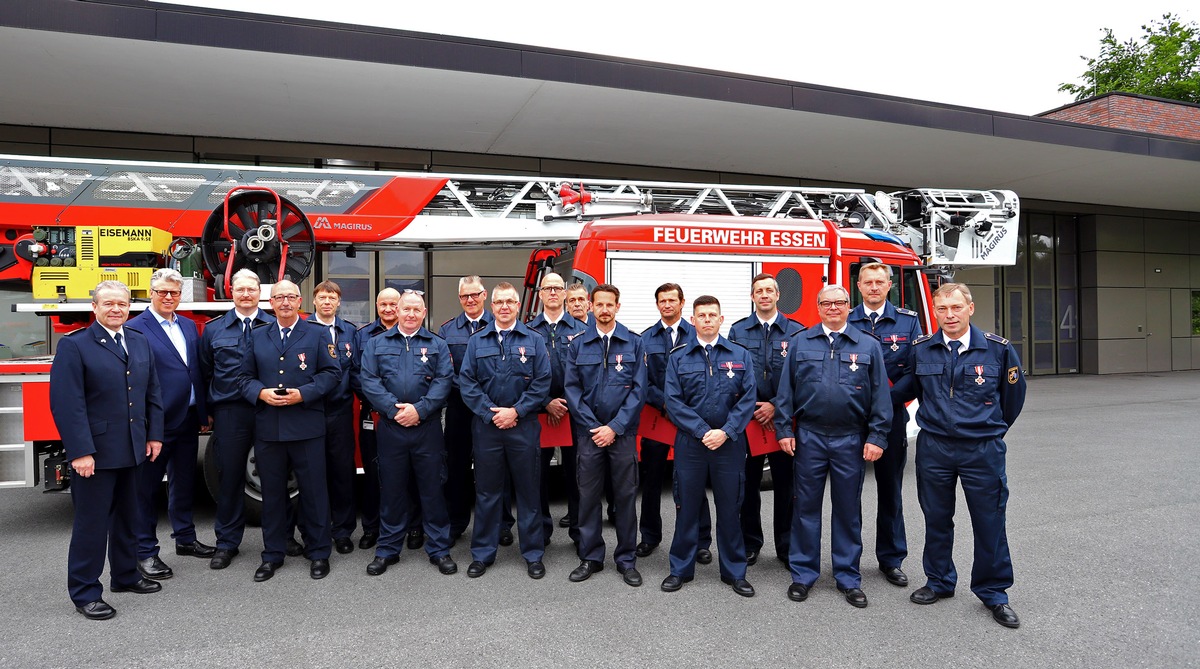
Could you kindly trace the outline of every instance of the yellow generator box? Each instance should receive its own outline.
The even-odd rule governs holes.
[[[118,280],[129,286],[132,298],[149,298],[150,280],[154,271],[163,265],[172,237],[170,233],[153,227],[117,227],[93,226],[76,228],[64,227],[34,229],[34,239],[40,248],[34,263],[32,289],[34,299],[91,299],[91,292],[98,283],[105,280]]]

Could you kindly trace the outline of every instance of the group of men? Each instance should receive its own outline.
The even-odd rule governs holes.
[[[712,555],[708,488],[713,494],[720,578],[741,596],[756,594],[746,575],[765,546],[758,487],[766,460],[774,479],[774,549],[793,577],[787,597],[804,602],[820,573],[822,505],[826,479],[830,482],[833,575],[837,587],[855,608],[868,606],[861,579],[861,494],[867,462],[873,463],[879,492],[876,553],[883,576],[895,586],[908,586],[901,564],[907,555],[901,498],[906,451],[907,400],[920,399],[916,481],[927,527],[923,564],[928,582],[909,598],[922,605],[953,596],[957,576],[951,559],[956,481],[961,478],[977,541],[971,588],[1003,626],[1020,625],[1006,597],[1013,576],[1003,522],[1007,497],[1003,436],[1022,408],[1025,386],[1016,353],[1006,340],[969,325],[974,306],[967,286],[946,283],[933,296],[939,332],[922,336],[917,314],[887,302],[892,285],[887,265],[867,264],[857,274],[863,304],[851,309],[848,290],[825,285],[815,297],[821,322],[808,328],[778,312],[778,283],[766,273],[751,280],[754,313],[724,329],[720,301],[709,295],[693,300],[691,326],[683,321],[684,289],[668,282],[654,291],[660,321],[636,335],[618,321],[622,292],[608,283],[587,290],[549,272],[538,287],[542,314],[521,323],[521,295],[512,284],[498,283],[489,296],[477,275],[459,280],[460,313],[435,334],[424,327],[427,311],[422,291],[386,289],[377,297],[378,321],[358,329],[336,316],[341,291],[329,280],[316,286],[313,317],[300,319],[300,289],[286,280],[271,287],[272,317],[258,311],[260,286],[253,272],[239,272],[232,280],[233,310],[207,324],[200,338],[192,321],[174,313],[183,281],[172,269],[155,273],[150,309],[128,323],[129,293],[120,283],[104,282],[94,292],[95,325],[63,339],[51,373],[52,409],[75,473],[76,520],[69,561],[69,591],[80,613],[93,619],[111,618],[115,611],[99,597],[106,536],[114,591],[155,592],[172,571],[158,556],[155,495],[165,470],[176,554],[208,557],[213,570],[225,568],[236,558],[244,529],[243,491],[247,456],[253,447],[262,490],[264,548],[255,581],[271,579],[288,555],[306,555],[314,580],[328,575],[330,551],[353,552],[351,534],[361,516],[363,549],[376,548],[366,573],[377,577],[398,561],[402,548],[423,548],[442,575],[459,571],[449,551],[471,523],[469,578],[481,578],[516,532],[529,577],[542,579],[553,526],[547,496],[551,449],[542,448],[542,429],[571,435],[561,449],[569,511],[562,520],[581,560],[568,579],[584,581],[605,567],[604,515],[615,524],[614,564],[627,585],[643,585],[636,558],[652,555],[663,538],[660,508],[667,459],[673,450],[676,522],[662,591],[678,591]],[[214,548],[197,541],[187,494],[193,484],[198,430],[211,425],[220,479]],[[354,494],[353,395],[362,401],[359,440],[367,484]],[[645,415],[674,428],[673,443],[636,439]],[[750,456],[748,438],[777,441],[778,451]],[[289,471],[297,476],[300,504],[293,512],[287,488]],[[128,414],[129,430],[107,427]]]

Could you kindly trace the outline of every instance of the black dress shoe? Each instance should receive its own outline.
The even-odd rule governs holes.
[[[634,567],[622,567],[618,565],[618,572],[622,574],[624,583],[633,587],[640,587],[643,583],[643,579],[639,571]]]
[[[375,546],[378,540],[378,532],[364,532],[358,544],[360,549],[368,549]]]
[[[137,568],[143,577],[154,580],[164,580],[173,577],[173,571],[157,556],[137,561]]]
[[[254,574],[254,581],[259,582],[263,582],[272,578],[277,570],[282,567],[282,562],[263,562]]]
[[[711,563],[713,559],[713,556],[710,550],[706,548],[702,548],[697,551],[696,556],[696,561],[700,564],[706,565]]]
[[[674,592],[680,590],[684,584],[693,580],[693,577],[682,577],[674,575],[668,575],[662,582],[660,587],[665,592]]]
[[[510,528],[502,527],[499,534],[499,546],[511,546],[514,542],[514,537]]]
[[[936,603],[940,599],[953,598],[954,592],[943,594],[936,593],[928,586],[924,586],[914,591],[910,596],[910,601],[920,605],[928,605]]]
[[[791,601],[802,602],[807,599],[809,592],[809,587],[801,583],[792,583],[787,590],[787,596]]]
[[[297,557],[303,555],[305,546],[290,536],[287,540],[285,551],[286,555],[290,557]]]
[[[430,563],[437,566],[441,574],[446,575],[451,575],[457,573],[458,567],[456,563],[451,556],[448,554],[440,557],[429,557]]]
[[[578,567],[570,573],[569,578],[570,582],[581,582],[587,580],[593,574],[603,570],[604,566],[603,562],[588,560],[583,560]]]
[[[730,585],[735,593],[744,597],[752,597],[756,594],[753,586],[745,579],[734,579],[722,577],[722,582]]]
[[[418,530],[412,530],[408,532],[407,537],[406,546],[411,550],[416,550],[421,548],[425,542],[425,538],[422,530],[416,529]]]
[[[118,586],[114,585],[110,586],[110,590],[115,593],[125,592],[129,592],[137,594],[147,594],[159,592],[162,588],[161,584],[157,582],[144,579],[139,579],[139,581],[131,585],[125,586]]]
[[[646,557],[652,554],[657,548],[658,544],[651,544],[644,542],[640,542],[635,549],[635,555],[638,557]]]
[[[480,577],[486,573],[488,565],[481,561],[472,561],[468,567],[467,574],[468,578],[476,578]]]
[[[868,605],[868,601],[864,592],[859,588],[840,589],[838,590],[844,594],[846,601],[856,608],[866,608]]]
[[[367,575],[375,576],[383,574],[387,570],[388,566],[398,563],[400,557],[396,556],[384,557],[376,556],[366,568]]]
[[[234,557],[239,553],[238,549],[217,549],[210,561],[210,569],[219,570],[224,569],[230,565]]]
[[[573,519],[569,515],[563,517],[559,520],[558,524],[560,528],[568,528],[573,524]]]
[[[330,565],[328,559],[315,559],[311,561],[310,568],[310,577],[315,580],[321,579],[327,576],[330,571]]]
[[[90,620],[104,620],[112,618],[116,615],[116,611],[111,606],[101,599],[89,603],[82,606],[77,606],[76,610],[85,617]]]
[[[544,577],[546,573],[545,567],[542,561],[538,560],[527,562],[527,572],[530,578],[535,579],[540,579]]]
[[[187,543],[176,543],[176,554],[180,556],[192,556],[200,558],[210,558],[216,553],[216,548],[205,544],[197,540]]]
[[[342,554],[348,554],[354,551],[354,545],[352,540],[348,537],[334,539],[334,543],[337,553]]]
[[[907,575],[898,567],[880,567],[880,570],[883,574],[888,582],[896,586],[903,587],[907,587],[909,583]]]
[[[747,566],[752,566],[756,564],[759,556],[759,551],[754,550],[750,550],[746,552],[746,560]]]
[[[1000,604],[990,607],[995,621],[1005,627],[1014,629],[1019,627],[1020,623],[1018,616],[1008,603]]]

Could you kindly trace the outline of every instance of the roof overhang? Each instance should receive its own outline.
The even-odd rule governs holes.
[[[1025,198],[1200,213],[1200,143],[1143,134],[756,77],[453,37],[116,0],[9,0],[0,6],[0,104],[0,122],[9,124],[425,149],[628,164],[752,175],[778,175],[813,181],[905,187],[1005,188]]]

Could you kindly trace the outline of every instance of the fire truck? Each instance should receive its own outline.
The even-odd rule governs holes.
[[[135,311],[148,307],[150,275],[161,266],[177,267],[187,279],[180,311],[209,316],[230,309],[230,277],[241,268],[252,269],[267,286],[284,278],[304,286],[319,252],[344,252],[347,256],[401,248],[437,251],[457,249],[529,248],[529,261],[512,275],[524,275],[522,307],[526,318],[539,310],[536,288],[544,272],[555,271],[590,288],[601,282],[616,284],[623,292],[622,322],[637,332],[658,320],[653,289],[667,280],[680,284],[689,298],[708,293],[720,298],[728,325],[751,312],[750,282],[759,271],[775,274],[780,287],[779,311],[805,324],[817,323],[815,294],[823,284],[840,284],[853,291],[858,266],[881,261],[894,268],[893,302],[918,312],[927,331],[932,329],[930,283],[960,267],[1014,264],[1020,201],[1013,192],[920,188],[888,193],[846,188],[816,188],[447,174],[60,159],[0,155],[0,280],[27,285],[31,299],[13,304],[13,312],[48,317],[53,336],[86,326],[91,316],[90,291],[101,280],[118,279],[131,288]],[[48,491],[65,489],[70,475],[48,406],[49,357],[11,357],[12,347],[1,347],[0,376],[0,487],[44,486]],[[253,462],[249,462],[248,501],[259,500]],[[206,458],[206,472],[214,474],[212,458]]]

